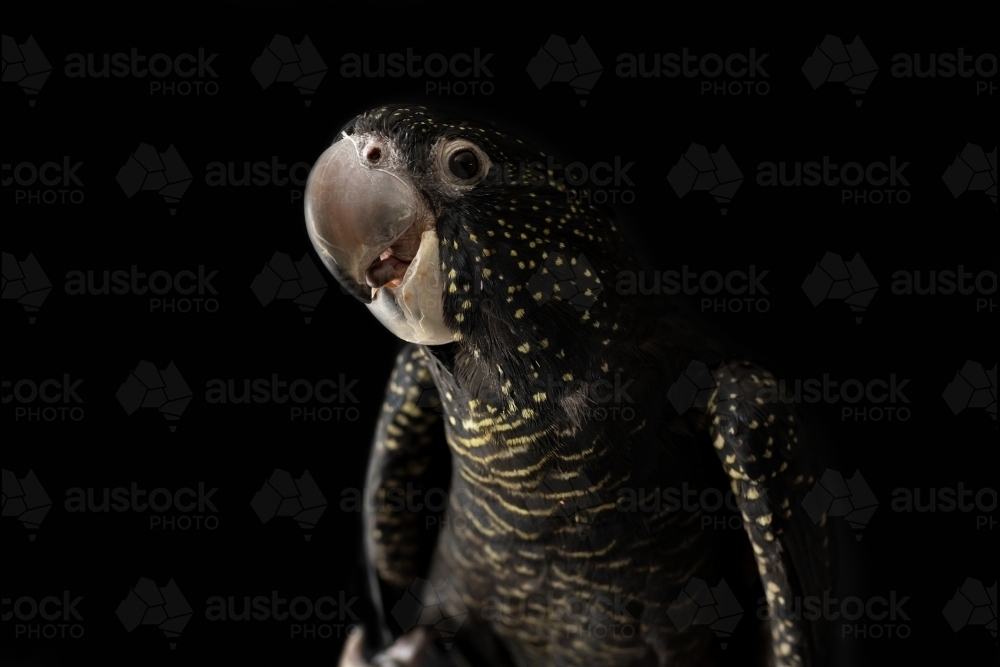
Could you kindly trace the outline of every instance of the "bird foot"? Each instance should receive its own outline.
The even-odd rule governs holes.
[[[417,629],[399,638],[392,646],[376,655],[369,661],[365,658],[363,651],[364,639],[363,631],[357,633],[348,638],[340,658],[339,667],[421,667],[432,643],[429,633],[423,629]]]

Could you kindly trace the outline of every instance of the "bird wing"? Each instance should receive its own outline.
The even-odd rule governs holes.
[[[437,539],[441,508],[435,498],[441,499],[449,487],[450,469],[449,453],[440,422],[440,401],[422,349],[412,344],[406,346],[399,354],[388,384],[372,447],[364,492],[364,548],[372,600],[382,624],[378,633],[383,649],[391,643],[396,632],[390,631],[387,623],[397,602],[404,599],[408,590],[419,579],[427,576]]]
[[[821,474],[816,468],[818,457],[810,450],[806,435],[792,405],[780,400],[774,377],[759,367],[745,363],[721,365],[714,373],[717,389],[709,405],[712,442],[731,482],[756,559],[770,613],[771,644],[776,667],[818,667],[823,664],[825,627],[822,619],[810,620],[788,610],[801,610],[806,598],[820,599],[834,584],[834,538],[825,516],[815,523],[803,508],[803,500]]]

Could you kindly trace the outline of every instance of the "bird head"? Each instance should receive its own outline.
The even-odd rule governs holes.
[[[508,393],[537,388],[539,378],[581,379],[591,367],[609,372],[616,353],[614,342],[630,325],[625,295],[618,294],[613,285],[619,271],[635,268],[632,253],[608,212],[590,203],[587,190],[570,185],[581,181],[552,157],[499,128],[414,105],[390,105],[364,112],[345,125],[312,169],[306,188],[305,213],[310,240],[333,276],[400,339],[429,346],[454,345],[487,376],[485,384]]]

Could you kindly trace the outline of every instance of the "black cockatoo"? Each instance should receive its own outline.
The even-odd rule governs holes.
[[[500,129],[412,105],[391,105],[361,114],[345,126],[314,166],[306,188],[306,224],[314,247],[334,277],[406,345],[396,362],[375,436],[366,488],[365,548],[373,603],[383,623],[349,639],[340,665],[470,665],[474,667],[687,667],[731,664],[817,667],[825,663],[823,622],[784,612],[797,602],[831,589],[835,570],[829,523],[810,519],[801,502],[819,476],[809,443],[791,404],[775,399],[774,378],[749,362],[708,361],[706,339],[676,311],[614,287],[617,279],[641,268],[611,213],[593,205],[548,156]],[[653,502],[668,489],[732,488],[745,531],[703,531],[698,515]],[[431,491],[447,488],[447,508],[432,507]],[[758,598],[766,614],[739,602]]]

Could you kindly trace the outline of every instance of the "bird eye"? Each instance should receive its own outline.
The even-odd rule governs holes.
[[[437,165],[436,170],[440,179],[451,185],[468,187],[477,184],[490,172],[491,164],[489,157],[475,144],[462,138],[445,142],[435,150]]]
[[[468,180],[473,178],[478,175],[480,165],[478,157],[472,150],[464,149],[452,153],[449,159],[448,164],[450,172],[457,178],[464,180]]]

